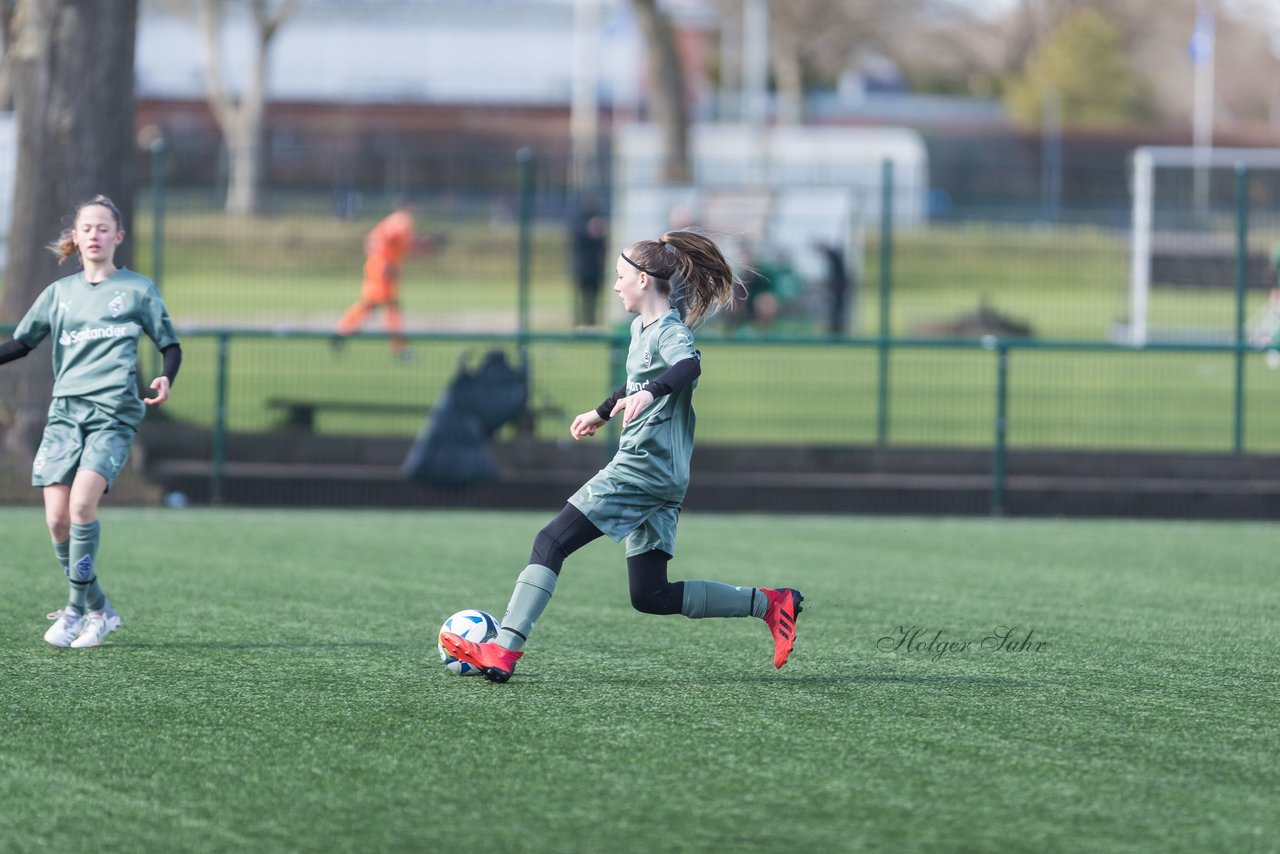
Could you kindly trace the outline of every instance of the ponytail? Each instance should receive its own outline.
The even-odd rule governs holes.
[[[670,293],[672,279],[679,279],[684,297],[686,324],[692,327],[733,303],[735,290],[742,286],[732,267],[714,241],[699,232],[688,230],[676,230],[665,233],[657,240],[640,241],[628,250],[629,260],[664,285]]]

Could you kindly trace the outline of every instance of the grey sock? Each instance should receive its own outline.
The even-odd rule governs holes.
[[[65,576],[69,575],[70,539],[59,542],[53,542],[52,544],[55,556]]]
[[[72,523],[68,555],[68,579],[70,583],[69,606],[82,614],[90,605],[90,593],[94,588],[101,597],[101,588],[97,586],[96,573],[96,555],[99,547],[100,523],[96,520],[89,523]]]
[[[502,621],[497,643],[507,649],[516,650],[522,649],[534,624],[548,604],[556,586],[557,576],[549,567],[531,563],[520,573]]]
[[[685,580],[681,613],[690,618],[763,616],[764,608],[756,615],[757,600],[765,599],[755,588],[735,586],[717,582],[701,580]]]

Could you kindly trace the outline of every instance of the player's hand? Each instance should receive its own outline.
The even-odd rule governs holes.
[[[144,398],[145,404],[149,406],[157,406],[163,404],[169,396],[170,382],[168,378],[164,376],[159,376],[151,383],[150,388],[156,392],[155,397]]]
[[[615,405],[611,413],[611,417],[620,411],[624,412],[622,425],[624,428],[646,407],[655,400],[653,394],[647,390],[642,390],[621,399]]]
[[[590,410],[575,417],[570,427],[571,436],[576,440],[594,435],[598,428],[605,423],[605,419],[601,418],[595,410]]]

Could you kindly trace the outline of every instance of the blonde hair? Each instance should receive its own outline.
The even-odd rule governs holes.
[[[735,290],[742,286],[729,262],[713,240],[697,231],[682,229],[665,233],[656,240],[643,240],[632,245],[624,256],[638,268],[656,280],[660,289],[670,295],[673,279],[679,280],[684,298],[686,322],[691,328],[733,302]]]
[[[72,215],[72,226],[62,231],[57,240],[49,244],[47,248],[57,257],[59,266],[71,256],[78,254],[78,249],[74,240],[75,226],[79,214],[84,208],[95,205],[104,207],[111,213],[115,221],[118,231],[123,229],[122,218],[119,210],[109,197],[98,194],[76,206]]]

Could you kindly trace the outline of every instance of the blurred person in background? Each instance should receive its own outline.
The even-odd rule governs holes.
[[[50,248],[62,262],[77,254],[83,270],[53,282],[40,295],[15,330],[13,339],[0,345],[0,365],[26,356],[46,338],[51,338],[54,384],[46,428],[33,463],[32,485],[43,489],[46,519],[56,557],[70,585],[67,606],[48,615],[54,622],[43,637],[52,647],[95,648],[122,622],[99,583],[97,557],[100,542],[99,503],[123,468],[147,406],[159,406],[167,400],[181,362],[181,347],[157,288],[150,280],[114,264],[114,255],[125,234],[118,209],[107,197],[98,195],[76,207],[72,224]],[[138,340],[144,332],[163,353],[162,375],[150,382],[154,397],[140,398],[137,378]]]
[[[843,336],[848,334],[851,314],[850,305],[855,295],[854,281],[848,270],[843,249],[835,243],[817,241],[814,245],[824,260],[826,267],[825,283],[827,294],[827,333],[832,336]]]
[[[608,229],[608,223],[602,212],[602,204],[596,195],[588,195],[583,200],[571,223],[570,244],[570,264],[574,287],[575,308],[574,323],[578,328],[591,328],[598,325],[598,303],[600,290],[604,280]]]
[[[412,251],[423,251],[432,247],[434,241],[415,238],[414,205],[411,199],[403,197],[397,201],[395,210],[378,223],[366,236],[364,246],[366,258],[360,298],[345,311],[336,324],[334,344],[338,349],[346,338],[357,331],[375,309],[382,309],[384,329],[389,333],[392,352],[398,358],[406,358],[411,355],[407,342],[403,336],[403,318],[398,295],[399,278],[404,261]]]

